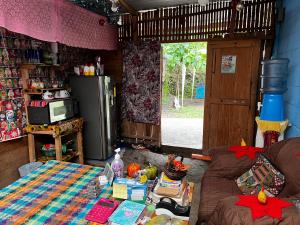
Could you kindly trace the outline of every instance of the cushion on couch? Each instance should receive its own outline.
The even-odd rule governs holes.
[[[229,152],[227,148],[219,151],[215,150],[211,151],[210,154],[213,158],[212,162],[209,166],[203,177],[202,182],[201,198],[199,210],[199,222],[206,221],[208,225],[239,225],[243,224],[268,225],[296,225],[300,224],[300,213],[293,207],[283,209],[283,221],[275,221],[271,218],[267,217],[260,218],[254,222],[245,223],[249,221],[247,218],[252,215],[247,207],[239,207],[238,210],[234,204],[234,200],[241,192],[235,182],[235,179],[250,169],[256,160],[251,160],[247,157],[243,157],[238,160],[233,153]],[[300,156],[295,155],[300,151],[300,138],[294,138],[272,145],[265,154],[270,161],[285,177],[285,181],[286,183],[282,191],[278,196],[281,198],[300,199],[300,181],[299,177],[300,171]],[[226,203],[226,197],[232,200]],[[241,209],[243,213],[239,213]]]
[[[280,193],[284,186],[285,180],[284,175],[273,166],[265,157],[261,155],[257,159],[253,166],[246,172],[236,179],[237,186],[238,186],[243,194],[257,194],[261,189],[261,185],[263,185],[265,189],[265,193],[269,196],[276,196]]]
[[[210,176],[204,176],[201,182],[201,194],[199,212],[199,219],[203,220],[208,221],[208,220],[213,212],[219,200],[227,197],[229,196],[242,194],[238,188],[233,179],[222,178],[218,177]]]
[[[295,207],[289,207],[282,209],[282,220],[279,220],[266,216],[257,219],[253,222],[251,211],[248,207],[238,206],[234,204],[238,201],[238,196],[232,196],[223,199],[219,201],[212,215],[208,221],[206,225],[300,225],[300,214]],[[284,199],[287,200],[289,199]]]
[[[256,157],[253,161],[248,157],[242,157],[239,159],[236,158],[235,153],[231,152],[230,152],[227,147],[226,150],[222,149],[223,150],[215,149],[210,152],[212,159],[212,160],[207,171],[209,171],[210,175],[214,176],[223,177],[234,179],[238,177],[245,172],[253,165],[256,160]]]
[[[300,156],[297,156],[297,154],[300,150],[300,138],[289,139],[278,143],[271,146],[268,151],[267,155],[270,160],[285,176],[286,183],[284,188],[282,192],[281,192],[279,196],[282,197],[292,196],[300,193],[300,180],[299,176],[300,172]]]

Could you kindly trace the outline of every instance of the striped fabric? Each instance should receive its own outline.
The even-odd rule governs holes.
[[[83,224],[97,224],[95,223],[90,223],[83,218],[96,202],[99,198],[91,200],[83,196],[88,183],[93,180],[97,179],[103,168],[101,168],[52,160],[30,174],[18,180],[0,191],[0,225],[27,224],[33,225],[42,224],[69,224],[74,225]],[[103,189],[99,197],[109,197],[112,192],[111,188]]]

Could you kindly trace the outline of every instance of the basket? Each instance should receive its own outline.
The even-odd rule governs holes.
[[[168,177],[173,180],[180,180],[186,176],[187,172],[185,171],[176,171],[174,167],[173,166],[169,167],[166,165],[163,170],[167,177]]]

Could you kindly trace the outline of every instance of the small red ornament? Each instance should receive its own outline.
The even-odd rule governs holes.
[[[99,19],[99,24],[100,26],[104,26],[106,21],[103,19]]]

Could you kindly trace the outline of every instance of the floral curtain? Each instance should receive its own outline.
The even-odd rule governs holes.
[[[137,44],[131,43],[127,43],[124,48],[123,57],[123,82],[122,105],[122,118],[132,122],[143,123],[147,123],[156,125],[160,125],[160,82],[160,43],[156,41],[150,41],[146,42],[141,42]]]

